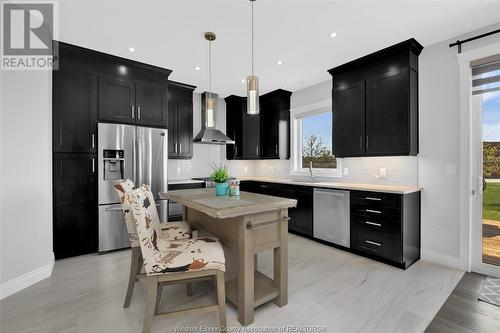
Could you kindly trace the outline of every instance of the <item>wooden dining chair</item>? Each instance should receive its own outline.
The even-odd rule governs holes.
[[[131,245],[131,260],[128,285],[125,299],[123,307],[125,308],[129,307],[135,284],[138,279],[146,275],[141,273],[143,265],[143,261],[135,224],[132,214],[130,203],[127,198],[126,193],[132,191],[134,188],[134,183],[128,179],[113,185],[119,196]],[[187,239],[191,238],[192,232],[189,223],[182,221],[177,222],[167,222],[161,223],[161,230],[160,237],[170,241],[173,240]],[[192,294],[191,285],[187,285],[187,290],[188,296]]]
[[[146,273],[146,279],[147,295],[143,333],[149,333],[151,329],[153,320],[168,318],[181,315],[218,311],[219,317],[219,326],[225,330],[226,324],[224,275],[225,269],[225,259],[223,249],[219,241],[214,237],[210,236],[190,239],[169,241],[158,236],[160,232],[154,198],[148,186],[144,185],[126,194],[132,207],[133,218],[135,222]],[[159,304],[162,297],[162,285],[177,283],[185,281],[193,281],[210,278],[215,280],[217,292],[217,300],[216,304],[167,312],[159,313]]]

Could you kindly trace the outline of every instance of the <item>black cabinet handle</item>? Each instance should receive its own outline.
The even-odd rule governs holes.
[[[365,224],[371,225],[379,227],[381,227],[381,225],[382,224],[373,222],[367,221],[366,220]]]

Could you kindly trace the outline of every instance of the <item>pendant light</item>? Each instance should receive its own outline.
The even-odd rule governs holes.
[[[215,102],[212,96],[212,53],[211,51],[212,47],[212,43],[216,38],[216,34],[212,32],[206,32],[204,35],[205,39],[209,42],[209,64],[208,68],[209,76],[208,95],[206,98],[205,103],[206,116],[205,114],[206,120],[206,127],[210,128],[215,127],[214,114]]]
[[[251,75],[247,77],[247,113],[250,115],[255,115],[259,114],[260,109],[259,102],[259,86],[258,77],[254,73],[254,4],[255,0],[250,0],[251,4],[251,48],[252,70]]]

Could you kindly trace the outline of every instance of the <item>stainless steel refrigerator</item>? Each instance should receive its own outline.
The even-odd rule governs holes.
[[[123,179],[131,179],[136,185],[147,184],[151,186],[161,221],[167,221],[168,211],[168,201],[160,199],[158,193],[167,189],[167,183],[168,139],[167,130],[129,125],[98,123],[98,200],[99,222],[99,237],[98,252],[104,252],[129,247],[130,243],[120,204],[118,195],[112,186]]]

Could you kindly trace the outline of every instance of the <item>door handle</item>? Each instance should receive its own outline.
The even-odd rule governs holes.
[[[137,149],[136,144],[137,146],[136,140],[133,140],[132,143],[132,148],[133,146],[132,153],[133,169],[133,173],[134,183],[137,184],[138,184],[137,173]]]
[[[134,105],[131,105],[131,118],[135,118],[135,109]]]
[[[483,177],[482,180],[482,192],[486,192],[485,191],[487,188],[487,183]]]
[[[138,119],[141,119],[141,107],[138,105],[137,107]]]
[[[91,148],[94,149],[95,147],[95,134],[92,134],[91,137]]]

